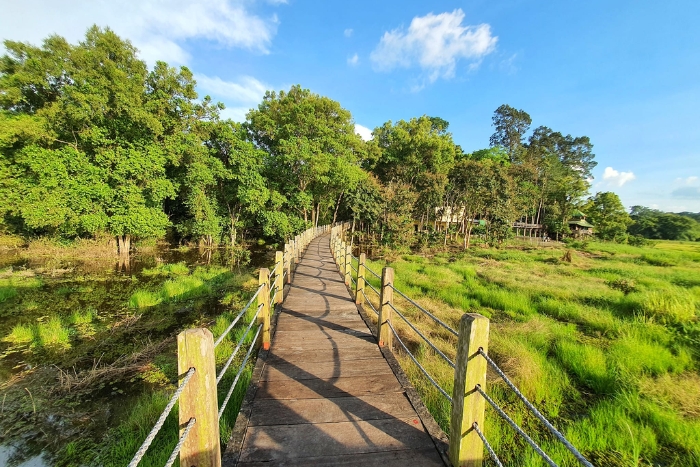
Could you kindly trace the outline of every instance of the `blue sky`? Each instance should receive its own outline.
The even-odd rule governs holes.
[[[208,94],[227,105],[226,115],[238,120],[259,103],[266,89],[280,90],[298,84],[336,100],[353,113],[356,124],[371,129],[389,120],[407,119],[425,114],[447,119],[456,142],[468,151],[488,147],[493,111],[503,103],[528,111],[534,126],[545,125],[565,134],[590,136],[598,164],[591,191],[616,191],[626,206],[638,204],[674,211],[700,211],[700,26],[700,1],[588,1],[584,2],[540,1],[364,1],[346,2],[287,0],[206,0],[77,1],[1,0],[0,37],[37,43],[52,32],[77,42],[91,24],[108,26],[140,48],[142,57],[151,64],[159,58],[173,65],[187,65],[196,75],[201,95]]]

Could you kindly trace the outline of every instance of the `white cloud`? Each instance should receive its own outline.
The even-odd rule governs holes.
[[[693,185],[697,185],[700,180],[699,176],[690,176],[686,178],[678,178],[676,179],[676,183],[692,186]]]
[[[246,113],[252,108],[256,107],[262,100],[266,90],[271,89],[271,87],[250,76],[242,76],[236,81],[225,81],[218,77],[211,77],[200,74],[195,74],[194,77],[197,82],[197,87],[201,94],[210,94],[215,100],[221,100],[227,107],[221,114],[223,118],[229,118],[235,121],[244,121]]]
[[[347,62],[349,65],[356,66],[359,62],[359,57],[357,53],[355,53],[351,58],[350,56],[347,60]]]
[[[353,29],[349,28],[344,30],[344,36],[347,37],[351,37],[353,34]]]
[[[609,185],[621,187],[626,183],[636,179],[636,177],[633,172],[620,172],[616,170],[611,167],[606,167],[603,174],[603,180],[607,182]]]
[[[65,0],[61,2],[48,2],[40,0],[24,0],[3,5],[3,13],[0,17],[0,29],[3,39],[26,41],[37,44],[51,33],[60,34],[73,43],[82,39],[87,28],[94,24],[103,27],[109,27],[122,37],[131,40],[141,51],[141,57],[151,64],[158,60],[168,61],[172,64],[186,64],[190,56],[183,47],[185,42],[192,39],[203,39],[212,41],[224,47],[241,47],[261,53],[267,53],[278,24],[276,17],[263,18],[249,11],[249,2],[241,0],[202,0],[195,2],[188,0],[143,0],[136,2],[121,0]]]
[[[368,141],[372,139],[372,132],[373,131],[368,128],[358,124],[355,124],[355,131],[364,141]]]
[[[389,71],[398,67],[408,68],[417,65],[428,73],[428,79],[433,82],[440,77],[449,78],[454,76],[456,64],[459,59],[472,59],[471,68],[478,67],[482,58],[492,52],[495,48],[498,38],[492,35],[490,24],[470,25],[462,25],[465,15],[460,8],[451,13],[431,14],[421,17],[414,17],[407,31],[400,28],[384,34],[377,46],[370,56],[376,70],[381,71]]]

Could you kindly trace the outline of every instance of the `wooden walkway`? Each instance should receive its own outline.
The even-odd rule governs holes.
[[[245,426],[236,426],[242,441],[234,456],[225,456],[224,464],[244,467],[277,465],[282,466],[325,466],[348,465],[379,466],[445,466],[435,445],[358,311],[338,273],[329,249],[329,236],[325,235],[312,241],[298,267],[290,290],[283,304],[269,355],[261,359],[256,368]],[[234,461],[226,464],[226,457]]]

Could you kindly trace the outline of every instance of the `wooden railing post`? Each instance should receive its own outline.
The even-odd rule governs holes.
[[[284,288],[283,285],[284,257],[284,253],[278,250],[275,255],[275,280],[274,284],[276,295],[276,304],[282,303],[283,299],[283,292]],[[275,304],[271,305],[274,306]]]
[[[262,305],[259,316],[258,322],[263,324],[261,335],[263,350],[269,350],[271,341],[270,336],[270,295],[269,272],[268,268],[261,268],[259,274],[259,285],[263,286],[258,296],[258,306]]]
[[[214,351],[214,343],[212,334],[208,329],[199,328],[184,331],[177,335],[178,351],[178,375],[185,375],[190,368],[194,368],[195,372],[183,390],[179,400],[179,422],[181,429],[181,434],[191,417],[196,420],[180,451],[180,465],[187,466],[210,467],[221,467],[216,373]]]
[[[387,323],[391,322],[393,298],[393,294],[394,272],[393,268],[388,267],[384,267],[382,271],[382,280],[380,292],[380,304],[378,324],[379,345],[383,347],[385,346],[392,349],[393,334]]]
[[[344,273],[345,277],[345,283],[348,287],[351,283],[352,266],[352,251],[350,246],[346,246],[345,253],[345,269]]]
[[[486,391],[486,379],[487,363],[485,359],[478,354],[479,347],[488,352],[489,320],[478,314],[469,313],[462,315],[459,326],[459,333],[454,378],[453,398],[451,412],[451,424],[449,448],[449,459],[454,467],[481,467],[483,462],[483,444],[472,424],[477,423],[481,431],[484,432],[484,420],[485,400],[475,389],[476,385],[481,385],[482,390]]]
[[[359,257],[357,277],[355,293],[355,304],[362,304],[364,295],[365,283],[365,265],[366,257],[365,253],[361,253]]]
[[[289,244],[285,244],[284,258],[286,271],[287,272],[287,276],[286,280],[287,284],[291,284],[292,275],[291,272],[291,249]]]

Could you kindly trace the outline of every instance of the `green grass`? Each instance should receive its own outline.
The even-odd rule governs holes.
[[[152,292],[148,290],[136,290],[131,296],[129,300],[129,304],[132,308],[141,309],[151,307],[160,304],[162,300],[161,296],[159,294]]]
[[[461,313],[476,312],[491,318],[489,353],[520,389],[595,464],[617,467],[639,465],[700,466],[700,278],[700,244],[664,241],[648,247],[589,242],[574,250],[572,263],[561,261],[565,249],[553,245],[540,248],[473,249],[465,253],[456,249],[429,257],[403,254],[389,264],[395,271],[395,285],[456,329]],[[497,377],[489,375],[486,389],[505,409],[562,467],[578,465],[571,455],[550,436]],[[506,465],[541,466],[543,461],[494,412],[487,408],[486,435]],[[448,431],[450,406],[406,357],[398,357],[423,400],[440,425]],[[424,346],[409,328],[397,324],[400,333],[425,367],[448,393],[452,387],[452,369]],[[448,355],[454,356],[456,339],[446,334],[399,297],[395,304]],[[368,265],[379,274],[386,263],[368,261]],[[370,277],[369,282],[378,288],[379,280]],[[368,291],[376,307],[379,301]]]
[[[144,269],[141,273],[145,276],[177,276],[186,275],[190,272],[188,266],[183,262],[178,263],[162,264],[152,268]]]

